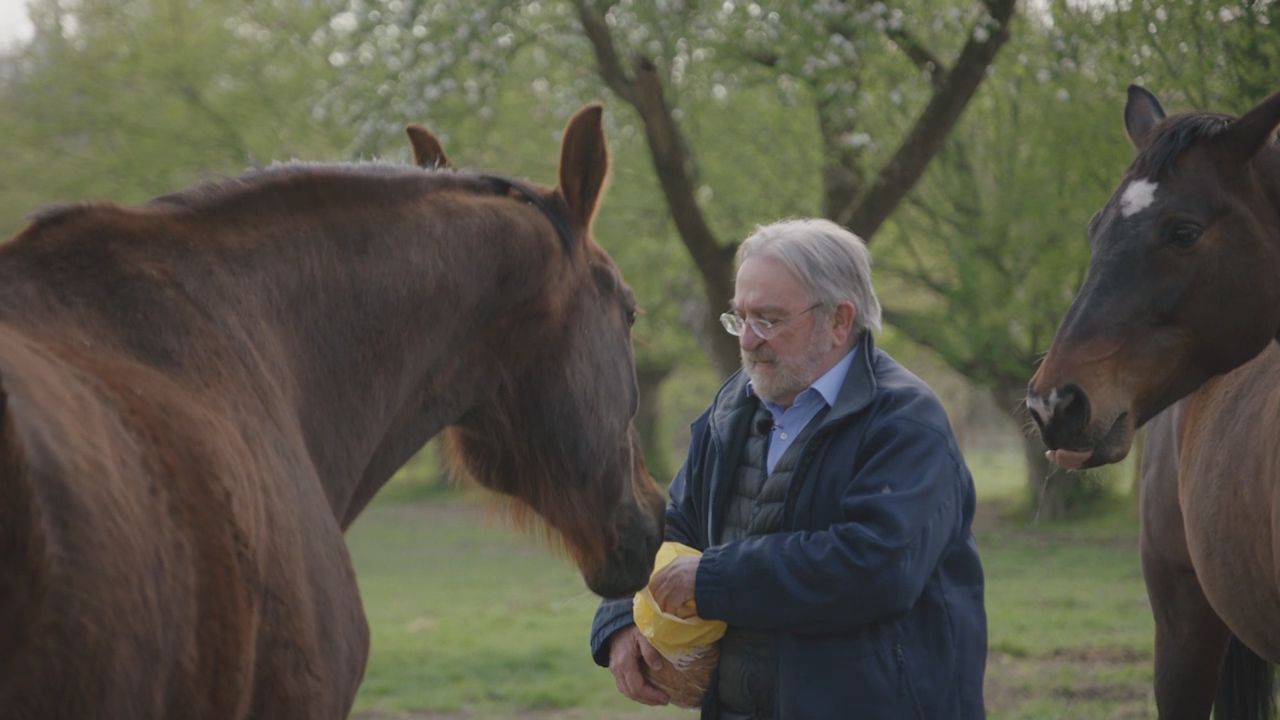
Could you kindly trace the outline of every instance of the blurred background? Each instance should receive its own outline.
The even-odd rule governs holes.
[[[440,135],[455,165],[555,182],[560,129],[582,103],[602,100],[613,158],[613,179],[594,232],[620,265],[644,309],[635,331],[642,402],[640,422],[650,469],[665,484],[686,452],[687,427],[736,364],[736,344],[714,321],[731,296],[732,253],[755,225],[787,216],[825,215],[849,227],[869,241],[887,325],[879,343],[939,391],[980,490],[977,534],[989,578],[988,707],[992,718],[1152,718],[1151,621],[1137,559],[1134,460],[1090,474],[1052,473],[1020,406],[1026,383],[1083,276],[1088,257],[1084,224],[1106,200],[1132,155],[1120,121],[1128,83],[1153,89],[1170,112],[1199,108],[1238,113],[1278,88],[1280,3],[1273,0],[955,0],[851,1],[497,0],[0,0],[0,234],[9,237],[41,206],[78,199],[133,203],[203,181],[290,159],[409,162],[406,123],[423,123]],[[373,654],[356,710],[359,718],[635,718],[686,715],[628,704],[587,656],[586,636],[594,601],[567,562],[534,540],[511,531],[476,492],[455,482],[429,443],[348,533],[374,635]]]

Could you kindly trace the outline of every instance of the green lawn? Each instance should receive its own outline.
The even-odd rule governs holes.
[[[373,635],[373,653],[357,704],[357,717],[474,718],[633,718],[690,717],[686,712],[637,706],[618,696],[608,672],[593,665],[587,655],[587,633],[595,602],[572,567],[536,540],[509,529],[475,498],[450,493],[421,495],[393,492],[373,503],[348,534]],[[1122,503],[1100,519],[1069,525],[1030,524],[1007,511],[1016,482],[998,481],[981,507],[977,533],[986,571],[991,654],[988,661],[987,700],[990,718],[1154,718],[1150,689],[1151,621],[1139,569],[1135,522]]]

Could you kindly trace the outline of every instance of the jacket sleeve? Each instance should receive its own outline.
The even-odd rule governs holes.
[[[670,486],[670,498],[665,515],[665,539],[701,549],[704,544],[700,539],[702,533],[698,532],[700,515],[696,511],[697,504],[694,500],[689,487],[688,478],[691,467],[694,474],[700,472],[700,466],[697,462],[699,441],[706,439],[705,418],[694,425],[688,457]],[[613,600],[603,600],[597,609],[592,626],[590,641],[593,660],[602,667],[608,667],[610,640],[615,633],[633,624],[633,597]]]
[[[916,603],[946,548],[965,530],[963,500],[970,481],[947,433],[909,418],[899,417],[876,425],[866,437],[841,500],[842,522],[820,531],[797,531],[750,537],[706,550],[697,572],[695,597],[701,616],[741,626],[804,633],[841,632],[900,615]]]

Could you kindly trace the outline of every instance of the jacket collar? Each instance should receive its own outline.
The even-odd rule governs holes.
[[[876,350],[872,333],[864,332],[859,340],[851,363],[834,405],[822,421],[823,425],[833,424],[860,411],[870,403],[876,393],[877,385],[874,369]],[[754,414],[758,400],[747,392],[748,376],[740,369],[726,381],[717,394],[709,420],[711,432],[715,435],[724,438],[742,419],[742,413]]]

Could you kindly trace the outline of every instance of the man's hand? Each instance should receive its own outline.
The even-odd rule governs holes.
[[[641,672],[640,663],[644,662],[652,669],[659,669],[664,661],[662,656],[641,633],[637,627],[633,625],[615,633],[610,641],[609,668],[615,679],[615,684],[621,693],[634,701],[648,705],[665,705],[669,703],[669,698],[665,693],[647,682]]]
[[[652,577],[649,588],[654,598],[663,612],[682,618],[688,618],[696,615],[695,594],[695,587],[697,572],[700,562],[700,557],[682,556],[677,558]]]

